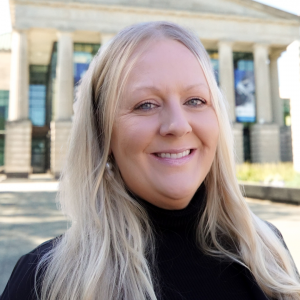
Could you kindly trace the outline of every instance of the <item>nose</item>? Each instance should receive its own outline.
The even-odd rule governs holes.
[[[192,128],[190,124],[186,113],[182,104],[176,101],[172,101],[172,104],[168,105],[164,108],[164,112],[162,115],[162,119],[160,129],[160,135],[165,136],[169,136],[167,135],[173,136],[180,137],[192,131]]]

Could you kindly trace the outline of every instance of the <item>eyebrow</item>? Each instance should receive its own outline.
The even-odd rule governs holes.
[[[149,90],[157,92],[160,92],[161,90],[155,86],[153,85],[146,85],[144,86],[140,86],[134,87],[134,91],[143,90]],[[207,85],[208,84],[202,83],[195,83],[197,84],[192,84],[185,87],[184,90],[184,91],[188,91],[195,88],[200,87],[205,87],[208,91],[209,89]]]

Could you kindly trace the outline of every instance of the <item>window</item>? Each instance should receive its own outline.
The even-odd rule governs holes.
[[[92,59],[99,49],[100,45],[98,44],[89,44],[75,43],[74,46],[74,54],[73,58],[74,64],[74,83],[75,91],[74,95],[76,95],[76,85],[80,80],[86,72]]]
[[[212,64],[215,75],[216,80],[218,85],[219,85],[219,58],[218,51],[211,50],[207,50],[208,53],[210,57],[211,64]]]
[[[8,113],[9,95],[9,91],[5,90],[0,90],[0,166],[3,166],[4,164],[4,155],[5,135],[5,123],[8,117]]]
[[[48,66],[38,65],[30,65],[30,75],[29,98],[29,117],[32,122],[33,126],[44,126],[46,123],[46,84],[47,78]]]

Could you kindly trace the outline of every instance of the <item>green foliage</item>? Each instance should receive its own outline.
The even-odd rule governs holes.
[[[253,182],[267,184],[280,185],[290,187],[300,187],[300,174],[295,171],[292,163],[255,164],[247,163],[242,163],[244,164],[237,165],[236,169],[237,175],[238,180],[243,181]]]

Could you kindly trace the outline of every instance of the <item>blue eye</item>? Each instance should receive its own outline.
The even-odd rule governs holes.
[[[206,101],[202,99],[198,98],[191,98],[193,99],[189,99],[185,104],[187,105],[194,106],[194,107],[201,106],[207,103],[206,102]]]
[[[146,102],[144,103],[143,103],[137,106],[135,109],[140,110],[150,110],[158,106],[150,102]]]

